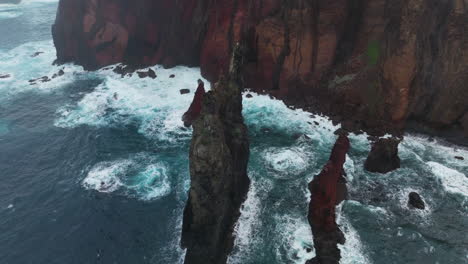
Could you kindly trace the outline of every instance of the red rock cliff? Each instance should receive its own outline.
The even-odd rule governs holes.
[[[316,0],[183,0],[141,0],[137,1],[115,0],[61,0],[53,32],[58,62],[73,61],[91,69],[118,62],[141,66],[155,64],[170,66],[180,64],[201,66],[202,74],[211,81],[216,81],[220,73],[227,71],[233,43],[243,38],[249,49],[243,72],[246,86],[309,106],[317,103],[322,110],[337,114],[347,120],[356,120],[361,126],[369,128],[386,126],[401,127],[408,120],[415,120],[435,128],[464,128],[468,136],[468,88],[468,0],[338,0],[334,1]]]
[[[306,263],[308,264],[338,264],[341,257],[337,244],[344,244],[345,240],[344,236],[335,221],[336,217],[335,211],[336,207],[346,196],[346,189],[343,166],[345,162],[347,153],[350,147],[349,139],[345,135],[341,135],[337,140],[332,150],[329,160],[322,170],[320,174],[314,177],[313,181],[309,182],[309,189],[311,193],[311,199],[309,207],[308,219],[312,229],[314,244],[316,251],[316,257]]]

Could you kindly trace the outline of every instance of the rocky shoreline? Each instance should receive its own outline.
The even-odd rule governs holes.
[[[169,67],[179,65],[200,66],[203,76],[213,84],[223,72],[227,72],[233,44],[242,39],[246,44],[247,53],[242,73],[246,86],[257,92],[265,92],[302,108],[313,107],[339,121],[346,127],[358,127],[373,135],[383,131],[399,133],[411,121],[438,131],[452,131],[468,136],[468,91],[463,85],[468,82],[468,39],[464,37],[468,23],[468,8],[463,0],[444,1],[422,0],[398,1],[380,0],[371,2],[342,0],[337,2],[292,0],[254,1],[245,0],[227,1],[201,1],[185,0],[176,2],[165,0],[156,2],[145,0],[130,5],[125,1],[85,0],[61,0],[52,32],[57,50],[57,63],[75,62],[90,70],[120,62],[137,68],[157,64]]]

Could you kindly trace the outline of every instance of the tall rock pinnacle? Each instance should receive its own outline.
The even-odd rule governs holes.
[[[243,81],[240,73],[243,57],[240,45],[235,45],[228,75],[224,76],[215,84],[213,89],[204,95],[200,116],[193,123],[193,136],[190,151],[190,163],[191,185],[189,196],[184,213],[182,239],[182,246],[187,249],[185,264],[214,264],[225,263],[233,245],[233,228],[240,215],[240,208],[248,192],[250,181],[247,175],[247,167],[249,156],[249,143],[247,129],[243,122],[242,109],[242,95]]]

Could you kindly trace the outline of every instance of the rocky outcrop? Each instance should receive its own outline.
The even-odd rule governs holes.
[[[190,165],[191,185],[188,199],[184,213],[182,237],[182,246],[187,249],[185,260],[185,264],[217,264],[226,263],[227,257],[233,246],[233,232],[234,226],[240,214],[240,208],[247,194],[250,182],[247,173],[247,165],[249,157],[249,143],[247,129],[243,122],[242,111],[242,98],[241,93],[243,86],[242,79],[240,75],[240,64],[242,60],[240,49],[235,48],[229,73],[215,84],[212,90],[204,95],[201,113],[193,122],[193,136],[190,151]]]
[[[200,80],[198,80],[198,86],[196,91],[192,102],[189,108],[184,114],[182,117],[182,121],[184,122],[184,126],[186,127],[190,127],[194,121],[195,120],[197,119],[200,114],[202,109],[203,99],[206,92],[205,91],[204,86],[204,82]],[[181,89],[181,94],[183,94],[182,90]],[[191,91],[186,92],[187,93]]]
[[[372,172],[383,173],[387,173],[396,169],[400,168],[400,159],[398,155],[398,146],[401,140],[397,138],[380,138],[372,144],[371,150],[365,162],[364,167],[367,171]]]
[[[388,130],[400,130],[408,119],[438,129],[467,129],[468,91],[464,86],[468,81],[468,4],[465,0],[339,0],[335,1],[315,0],[204,0],[158,1],[144,0],[131,2],[123,0],[61,0],[53,32],[58,62],[75,61],[90,70],[118,62],[140,66],[159,64],[170,66],[180,64],[201,66],[202,75],[214,83],[222,73],[227,72],[233,44],[242,38],[248,48],[243,74],[247,86],[257,91],[264,91],[310,110],[326,112],[338,120],[346,120],[344,127],[356,129],[363,128],[375,134]]]
[[[425,204],[420,195],[419,194],[415,192],[412,192],[409,194],[408,207],[413,208],[424,210],[425,208]]]
[[[343,166],[346,160],[346,155],[350,147],[349,139],[344,135],[340,135],[334,146],[329,160],[322,170],[320,174],[314,177],[313,181],[309,183],[309,189],[311,193],[311,200],[309,206],[309,210],[308,219],[312,229],[314,245],[316,252],[316,257],[306,263],[310,264],[338,264],[341,257],[337,244],[344,244],[345,240],[344,236],[335,221],[336,217],[335,211],[338,204],[346,198],[346,184]]]

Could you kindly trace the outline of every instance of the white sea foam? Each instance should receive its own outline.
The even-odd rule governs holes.
[[[120,178],[124,176],[125,172],[128,170],[132,163],[130,160],[120,160],[112,162],[105,162],[99,163],[91,169],[87,176],[83,181],[83,186],[88,189],[93,189],[102,192],[108,193],[113,192],[119,189],[123,184]]]
[[[348,185],[354,180],[354,176],[356,172],[355,166],[354,162],[348,154],[346,156],[346,160],[343,167],[346,174],[346,178],[348,183]]]
[[[402,189],[392,195],[395,200],[395,202],[399,205],[400,209],[405,211],[405,217],[417,218],[416,222],[420,225],[424,225],[426,226],[431,224],[431,215],[433,212],[432,205],[433,201],[423,195],[423,190],[411,187],[402,187]],[[410,192],[414,192],[419,193],[425,204],[425,210],[419,209],[415,209],[408,206],[409,196]]]
[[[294,176],[299,174],[305,171],[309,166],[313,165],[311,158],[313,158],[313,154],[304,150],[303,148],[297,147],[288,147],[284,148],[271,148],[264,150],[263,157],[269,167],[275,171],[277,176],[282,178]]]
[[[315,252],[313,244],[313,238],[311,229],[305,216],[299,216],[288,214],[283,215],[275,215],[273,220],[277,223],[275,244],[276,252],[278,260],[287,258],[288,263],[297,263],[304,264],[306,261],[315,257]],[[286,253],[286,256],[282,255]]]
[[[264,206],[263,204],[268,194],[272,189],[274,185],[270,179],[263,177],[258,177],[255,171],[249,171],[249,173],[251,180],[250,188],[246,199],[241,208],[241,215],[234,228],[235,235],[234,248],[232,253],[229,257],[228,263],[235,264],[239,264],[246,263],[258,249],[255,246],[262,242],[259,231],[262,227],[262,216],[265,212],[263,210]]]
[[[192,100],[196,87],[196,82],[201,76],[198,68],[176,67],[169,70],[156,66],[152,68],[158,76],[155,80],[149,78],[141,79],[135,74],[131,77],[121,77],[109,70],[102,70],[97,73],[105,77],[105,81],[75,104],[65,106],[58,110],[59,118],[55,121],[55,126],[72,128],[81,125],[99,126],[120,125],[136,122],[141,133],[149,137],[156,137],[162,140],[174,141],[181,137],[186,139],[190,137],[191,132],[183,127],[181,117],[188,108]],[[185,88],[191,89],[191,94],[180,95],[179,90]],[[175,74],[176,78],[170,78],[170,74]]]
[[[308,112],[298,109],[293,110],[287,107],[282,101],[273,99],[266,95],[261,95],[250,92],[253,97],[249,99],[245,96],[249,93],[244,93],[243,108],[243,114],[249,127],[254,130],[260,130],[264,128],[281,131],[290,134],[304,134],[311,138],[318,143],[328,145],[334,143],[336,136],[332,133],[341,126],[339,125],[335,126],[329,118],[316,115],[312,115]]]
[[[346,239],[344,245],[338,244],[341,254],[340,264],[370,264],[372,263],[368,257],[365,253],[365,249],[363,245],[357,232],[346,217],[342,214],[341,207],[344,205],[342,204],[350,201],[345,201],[337,207],[337,217],[336,221],[340,228],[344,234]]]
[[[468,197],[468,179],[466,175],[456,170],[447,167],[439,163],[430,161],[432,162],[427,162],[427,164],[430,168],[434,174],[441,182],[444,188],[447,192],[460,194]]]
[[[436,138],[430,139],[426,137],[408,134],[406,134],[404,139],[401,145],[402,145],[408,150],[412,151],[420,157],[420,160],[423,160],[423,156],[426,161],[434,161],[442,164],[446,164],[454,168],[463,170],[468,171],[468,149],[464,147],[448,144],[444,141],[440,139]],[[460,157],[463,159],[458,159],[454,157]]]
[[[143,200],[151,200],[166,196],[171,192],[171,188],[170,181],[168,177],[168,169],[166,165],[146,155],[140,154],[128,159],[122,159],[109,162],[102,162],[95,165],[90,171],[83,181],[83,186],[87,189],[91,189],[105,193],[110,193],[122,190],[123,194],[134,196]]]
[[[143,200],[150,200],[165,196],[169,194],[171,190],[171,188],[167,173],[167,169],[165,165],[161,163],[149,165],[142,171],[135,176],[130,179],[130,183],[126,186],[130,189],[134,190],[138,193],[143,195]]]
[[[82,67],[73,65],[53,66],[52,64],[56,57],[55,50],[52,41],[40,41],[38,42],[32,42],[21,45],[11,50],[0,53],[0,74],[10,74],[11,78],[0,79],[0,93],[2,93],[0,100],[8,99],[17,94],[25,92],[36,92],[47,93],[62,88],[76,80],[80,76],[75,73],[82,72]],[[61,69],[63,69],[64,75],[55,78],[48,82],[38,82],[37,84],[31,85],[29,81],[43,76],[47,76],[51,77]],[[36,52],[44,52],[36,57],[30,57]],[[88,76],[92,76],[91,72]]]

